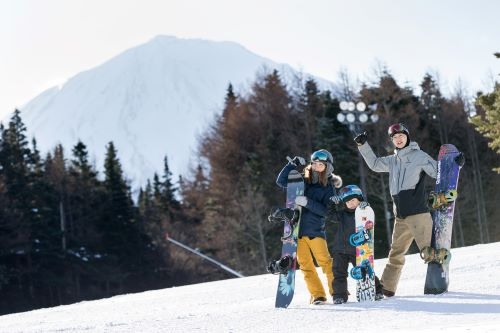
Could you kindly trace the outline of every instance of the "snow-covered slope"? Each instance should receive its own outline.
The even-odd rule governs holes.
[[[408,255],[396,296],[392,298],[370,303],[357,303],[352,295],[348,303],[341,305],[328,304],[319,306],[308,305],[308,296],[301,272],[297,274],[296,294],[289,309],[274,309],[274,300],[277,284],[277,276],[261,275],[139,293],[10,315],[0,316],[0,332],[155,332],[346,332],[496,332],[500,321],[500,259],[494,253],[500,253],[500,242],[461,248],[452,250],[449,293],[441,295],[423,295],[426,267],[417,255]],[[380,259],[375,262],[376,273],[380,276],[387,259]],[[349,290],[354,296],[356,282],[349,280]]]
[[[99,66],[76,75],[63,85],[45,91],[21,108],[21,115],[27,126],[30,136],[35,136],[40,149],[45,152],[59,143],[63,144],[68,155],[79,138],[86,144],[97,167],[102,170],[106,144],[112,140],[118,151],[125,173],[138,185],[142,185],[147,178],[151,179],[155,171],[162,175],[164,155],[168,155],[170,167],[175,176],[186,173],[189,162],[198,162],[193,153],[196,146],[196,138],[205,129],[216,113],[221,111],[228,84],[232,83],[237,92],[243,92],[255,80],[257,73],[267,70],[278,69],[286,79],[297,73],[290,66],[281,65],[253,53],[238,44],[230,42],[217,42],[195,39],[182,39],[166,36],[158,36],[145,44],[129,49]],[[319,79],[320,84],[328,84]]]

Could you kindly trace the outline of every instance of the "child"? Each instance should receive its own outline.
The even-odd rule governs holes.
[[[355,232],[355,211],[358,206],[364,208],[369,205],[368,202],[364,201],[363,194],[360,188],[355,185],[348,185],[340,189],[339,196],[333,196],[330,200],[334,203],[329,206],[330,214],[329,214],[338,225],[335,235],[333,250],[333,272],[334,276],[333,287],[334,292],[333,299],[334,304],[342,304],[347,302],[348,298],[348,289],[347,285],[348,269],[349,262],[356,267],[356,247],[352,246],[349,241],[349,237]],[[378,277],[375,276],[376,294],[375,299],[379,300],[383,298],[382,289]]]

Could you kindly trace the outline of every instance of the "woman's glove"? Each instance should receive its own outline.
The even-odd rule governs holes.
[[[289,163],[295,166],[302,165],[302,166],[306,165],[306,162],[304,158],[299,156],[295,156],[293,159],[287,156]]]
[[[295,204],[299,206],[305,207],[306,206],[308,201],[307,198],[308,197],[302,196],[297,196],[295,200]]]

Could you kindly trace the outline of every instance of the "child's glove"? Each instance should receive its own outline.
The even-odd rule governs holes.
[[[364,201],[360,202],[360,203],[358,207],[361,209],[364,209],[369,206],[370,206],[368,202]]]
[[[308,197],[302,196],[297,196],[295,200],[295,204],[299,206],[305,207],[306,206],[308,201],[307,198]]]
[[[341,203],[341,199],[340,196],[335,195],[329,198],[331,202],[332,201],[335,205],[337,205]]]

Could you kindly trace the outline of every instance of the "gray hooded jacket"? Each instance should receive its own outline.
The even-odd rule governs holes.
[[[418,144],[412,141],[408,146],[399,150],[396,149],[393,155],[382,157],[377,157],[367,142],[358,148],[369,168],[376,172],[389,172],[389,183],[390,192],[394,202],[395,213],[397,217],[402,218],[412,215],[428,212],[427,199],[424,187],[424,174],[436,179],[437,171],[437,162],[431,157],[420,149]]]

